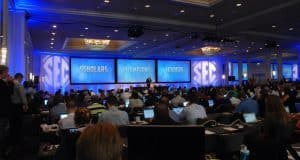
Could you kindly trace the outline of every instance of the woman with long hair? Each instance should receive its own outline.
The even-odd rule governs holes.
[[[76,155],[76,160],[121,160],[122,154],[122,141],[120,137],[118,129],[113,125],[112,124],[104,123],[98,123],[98,124],[86,128],[82,134],[80,136],[77,142]]]

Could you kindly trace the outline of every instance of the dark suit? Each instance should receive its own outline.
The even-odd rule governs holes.
[[[147,87],[147,88],[151,88],[150,87],[152,81],[150,77],[146,79]]]
[[[9,109],[11,105],[11,97],[13,90],[13,84],[5,82],[4,80],[0,79],[0,104],[1,102],[0,109],[0,118],[7,117],[8,117],[9,113]]]
[[[7,128],[9,124],[8,117],[9,119],[9,111],[11,106],[11,102],[10,98],[13,90],[11,89],[13,88],[11,83],[8,83],[1,79],[0,80],[0,150],[1,152],[4,151],[4,148],[8,142],[6,139],[7,132]]]

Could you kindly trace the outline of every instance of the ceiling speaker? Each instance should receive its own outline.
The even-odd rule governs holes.
[[[139,37],[143,35],[144,33],[144,27],[142,26],[137,25],[133,25],[129,27],[128,32],[128,37],[138,38]]]

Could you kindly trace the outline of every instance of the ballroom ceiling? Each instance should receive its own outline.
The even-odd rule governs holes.
[[[196,5],[169,0],[57,0],[10,0],[11,9],[19,9],[26,10],[29,30],[34,50],[47,52],[62,53],[81,55],[88,53],[94,55],[120,56],[141,58],[162,57],[172,57],[194,58],[211,56],[242,57],[246,56],[251,57],[262,57],[279,52],[291,52],[296,53],[296,49],[300,42],[300,16],[298,12],[300,8],[300,0],[266,0],[262,1],[256,0],[249,1],[243,0],[223,0],[209,7]],[[120,47],[115,50],[101,50],[101,51],[86,49],[77,50],[64,47],[69,38],[94,39],[118,40],[126,41],[130,44],[124,47]],[[220,47],[220,52],[208,55],[192,52],[206,46]],[[133,26],[141,26],[144,33],[140,37],[134,38],[128,36],[128,29]],[[210,0],[199,0],[209,4]],[[296,56],[294,54],[284,54],[290,57]]]

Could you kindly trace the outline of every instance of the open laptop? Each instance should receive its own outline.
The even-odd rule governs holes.
[[[209,107],[213,107],[214,105],[214,101],[210,99],[211,100],[208,100]]]
[[[183,101],[183,105],[185,108],[188,104],[188,101],[184,102]]]
[[[63,119],[67,117],[69,115],[67,114],[60,114],[60,119]]]
[[[290,113],[289,107],[287,106],[285,106],[285,111],[288,113]]]
[[[244,112],[243,117],[246,123],[254,123],[258,122],[256,117],[255,113],[245,113]]]
[[[154,118],[154,109],[152,108],[145,108],[143,112],[144,112],[144,118],[146,119],[150,119]]]
[[[183,107],[174,107],[172,110],[178,115],[180,115],[183,110]]]

